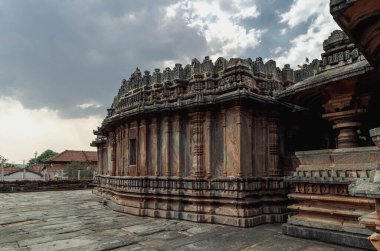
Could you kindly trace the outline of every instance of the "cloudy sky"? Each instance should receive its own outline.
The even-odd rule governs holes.
[[[175,62],[186,64],[195,57],[201,60],[208,55],[215,61],[220,55],[228,59],[232,57],[275,59],[280,67],[289,62],[293,68],[305,61],[305,57],[319,59],[323,40],[337,27],[329,13],[329,0],[133,0],[1,0],[0,8],[0,153],[12,162],[19,163],[32,157],[35,151],[39,153],[48,148],[59,152],[66,149],[91,150],[89,143],[94,137],[91,132],[100,124],[118,89],[123,78],[128,78],[137,66],[142,70],[152,70],[156,68],[173,67]]]

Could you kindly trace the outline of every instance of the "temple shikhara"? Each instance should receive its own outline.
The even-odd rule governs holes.
[[[380,144],[380,77],[379,73],[380,43],[380,1],[331,0],[331,12],[343,31],[337,30],[325,38],[320,58],[309,61],[293,70],[288,64],[279,67],[274,60],[230,58],[219,58],[214,62],[207,56],[201,61],[194,59],[187,65],[176,64],[175,67],[142,72],[137,68],[128,79],[124,79],[103,123],[93,132],[97,135],[91,146],[97,147],[98,162],[95,193],[104,204],[115,210],[135,215],[231,225],[241,227],[249,227],[269,223],[283,223],[284,234],[373,250],[369,237],[376,247],[380,229],[380,164],[380,150],[374,143]]]

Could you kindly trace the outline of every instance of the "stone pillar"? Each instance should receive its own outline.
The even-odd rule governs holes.
[[[280,147],[279,142],[279,135],[278,120],[275,118],[271,118],[268,122],[268,136],[269,150],[269,154],[268,165],[269,163],[268,171],[268,175],[271,176],[279,176],[281,173],[279,167],[279,151]]]
[[[139,134],[138,141],[139,139],[138,148],[138,169],[139,175],[145,176],[146,174],[147,176],[147,130],[146,121],[147,120],[143,119],[140,121],[139,130]]]
[[[149,164],[149,174],[159,176],[160,174],[158,167],[158,146],[159,148],[158,141],[158,121],[156,117],[154,117],[151,122],[150,127],[151,146],[149,152],[150,163]]]
[[[326,88],[327,103],[323,105],[326,113],[322,117],[334,123],[333,128],[338,130],[338,148],[352,148],[358,146],[358,140],[357,129],[362,125],[360,121],[361,116],[366,112],[365,108],[367,107],[370,99],[370,96],[366,94],[356,95],[356,82],[348,82],[344,87],[345,89],[336,87]]]
[[[180,176],[181,154],[180,148],[181,144],[181,131],[182,133],[181,127],[181,123],[179,114],[177,114],[174,118],[172,125],[173,129],[172,141],[173,143],[171,149],[171,154],[172,174],[174,176]]]
[[[205,172],[207,177],[209,178],[212,176],[211,163],[211,135],[212,123],[211,112],[209,111],[207,111],[205,115],[205,130],[204,135],[205,133],[204,149],[205,163]]]
[[[350,110],[343,111],[328,113],[323,115],[323,119],[324,118],[334,123],[333,128],[339,130],[338,137],[338,148],[352,148],[358,146],[358,136],[356,130],[363,124],[359,120],[361,115],[365,113],[365,109],[352,109]]]
[[[204,150],[203,152],[204,144],[204,139],[203,130],[204,124],[203,113],[199,112],[194,112],[191,116],[191,130],[192,140],[191,138],[193,152],[192,171],[192,176],[197,177],[204,177],[205,175],[204,164]]]
[[[162,141],[161,151],[162,155],[162,163],[163,175],[166,176],[171,176],[170,157],[170,148],[169,144],[170,140],[170,136],[169,117],[166,115],[165,115],[162,122],[163,129],[162,132],[163,133],[162,136],[163,136]]]

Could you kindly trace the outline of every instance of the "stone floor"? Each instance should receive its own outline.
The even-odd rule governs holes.
[[[128,215],[112,211],[98,203],[97,199],[92,195],[90,190],[82,190],[78,191],[60,191],[0,194],[0,250],[123,250],[241,250],[314,250],[328,251],[337,250],[356,250],[313,241],[300,239],[281,235],[281,224],[269,225],[264,225],[254,228],[244,229],[235,227],[197,223],[182,221],[147,218]]]

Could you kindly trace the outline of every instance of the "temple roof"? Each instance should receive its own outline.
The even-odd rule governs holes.
[[[63,163],[76,161],[79,162],[97,162],[97,152],[95,151],[81,151],[69,150],[65,150],[65,151],[61,153],[46,160],[45,163],[52,163],[63,162]]]
[[[293,102],[293,97],[323,85],[362,74],[372,70],[368,63],[343,31],[335,30],[323,43],[324,51],[321,55],[321,60],[315,59],[310,62],[307,58],[305,63],[296,70],[291,69],[288,63],[281,70],[273,59],[264,62],[260,56],[254,61],[250,58],[246,59],[236,58],[227,59],[219,57],[214,64],[207,55],[202,62],[194,59],[183,68],[181,64],[175,64],[174,68],[167,67],[163,72],[156,68],[152,74],[146,70],[143,75],[138,67],[128,80],[123,79],[119,90],[101,126],[94,133],[98,135],[102,135],[101,131],[111,123],[122,119],[126,117],[148,112],[169,111],[200,106],[222,103],[227,101],[244,99],[249,100],[257,104],[274,105],[285,107],[295,107],[301,103],[288,104],[283,102]]]
[[[334,84],[339,81],[359,76],[373,70],[373,69],[368,62],[343,31],[337,30],[332,32],[330,36],[323,42],[323,47],[324,51],[321,55],[322,59],[320,64],[316,70],[315,75],[305,79],[276,94],[274,98],[302,105],[305,101],[309,102],[319,95],[321,95],[321,88],[327,85]]]
[[[373,67],[370,66],[368,62],[365,59],[360,61],[350,64],[340,66],[321,73],[306,79],[288,88],[282,92],[277,94],[275,98],[282,100],[287,100],[294,97],[296,95],[304,95],[305,90],[310,90],[318,88],[329,84],[333,84],[337,81],[360,75],[373,70]]]
[[[97,131],[102,131],[109,124],[127,117],[143,113],[163,111],[170,111],[217,104],[230,101],[243,100],[249,100],[260,105],[277,105],[288,109],[288,105],[281,103],[272,97],[277,93],[283,91],[285,87],[294,83],[294,76],[293,71],[288,64],[281,70],[276,65],[275,60],[270,60],[264,63],[260,57],[253,61],[250,59],[232,58],[228,61],[220,56],[214,64],[207,55],[202,63],[196,59],[183,68],[181,64],[176,64],[173,69],[167,67],[162,73],[157,68],[151,76],[149,71],[145,71],[143,76],[138,67],[128,80],[123,79],[121,86],[102,125],[95,133],[102,135]]]

